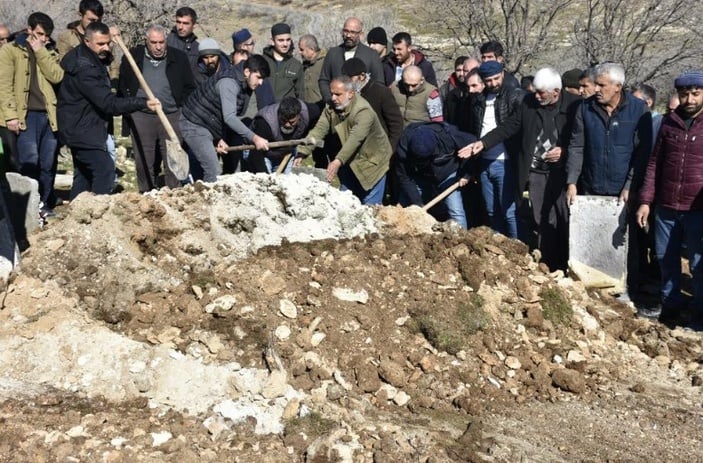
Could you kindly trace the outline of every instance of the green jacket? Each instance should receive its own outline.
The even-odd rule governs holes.
[[[375,112],[366,100],[359,95],[354,95],[352,102],[341,114],[327,105],[314,128],[308,133],[308,137],[313,137],[318,140],[323,140],[328,133],[336,133],[341,141],[342,148],[335,157],[344,165],[348,164],[362,187],[366,190],[370,190],[388,171],[392,150],[389,140]],[[311,154],[313,148],[309,146],[299,146],[298,151],[299,155],[305,157]]]
[[[308,103],[315,104],[322,101],[322,96],[318,82],[326,54],[326,50],[322,49],[315,60],[309,61],[303,61],[304,75],[304,82],[305,94],[303,100]]]
[[[7,121],[15,119],[19,120],[21,130],[26,130],[26,118],[30,84],[29,57],[26,43],[23,39],[6,45],[0,49],[0,126],[6,127]],[[60,83],[64,77],[64,72],[59,63],[58,56],[55,51],[43,47],[35,52],[37,67],[39,88],[45,100],[48,119],[53,132],[58,130],[56,111],[57,100],[53,85]]]
[[[304,73],[302,63],[296,59],[292,57],[292,53],[287,55],[281,62],[275,60],[273,53],[273,46],[268,46],[263,51],[263,55],[270,67],[270,75],[269,79],[272,85],[276,102],[280,102],[285,97],[292,96],[301,99],[304,97]]]
[[[407,90],[401,80],[395,83],[391,86],[391,90],[403,116],[404,126],[405,127],[414,122],[443,122],[441,98],[438,90],[434,85],[424,82],[412,93]]]

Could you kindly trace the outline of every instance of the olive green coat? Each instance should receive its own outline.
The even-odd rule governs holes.
[[[3,46],[0,50],[0,126],[6,126],[7,121],[18,119],[20,124],[20,130],[26,130],[26,118],[30,84],[29,57],[27,47],[14,42]],[[60,65],[57,53],[43,47],[35,52],[37,67],[39,88],[45,100],[48,119],[52,130],[58,131],[56,112],[57,97],[53,87],[62,81],[64,72]]]
[[[375,112],[366,100],[358,95],[354,95],[352,101],[344,111],[338,112],[329,106],[325,108],[315,127],[308,133],[308,137],[313,137],[318,140],[323,140],[328,133],[335,133],[339,136],[342,146],[336,157],[342,164],[349,166],[361,185],[366,190],[370,190],[388,171],[392,150],[389,140]],[[299,155],[306,156],[311,154],[311,146],[302,146],[298,148]]]

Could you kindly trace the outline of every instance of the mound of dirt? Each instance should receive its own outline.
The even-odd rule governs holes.
[[[23,256],[22,272],[9,285],[0,317],[1,400],[0,461],[233,461],[250,462],[649,461],[696,460],[703,452],[697,430],[701,423],[701,334],[634,319],[631,308],[599,293],[587,293],[579,283],[537,264],[524,245],[482,228],[464,231],[450,224],[438,224],[417,208],[363,208],[354,197],[307,176],[234,175],[217,182],[141,195],[81,196],[69,206],[65,217],[32,237],[32,246]]]

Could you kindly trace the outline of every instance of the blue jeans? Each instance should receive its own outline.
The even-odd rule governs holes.
[[[365,205],[381,205],[385,189],[386,179],[386,174],[369,190],[365,190],[360,184],[354,173],[348,165],[342,165],[337,173],[340,180],[340,190],[345,191],[349,190]]]
[[[654,232],[656,254],[660,264],[661,272],[661,300],[663,308],[676,309],[682,307],[681,282],[681,254],[682,244],[686,244],[692,278],[693,294],[691,308],[694,313],[703,315],[703,266],[701,259],[703,252],[703,211],[678,211],[661,207],[656,207],[655,212]]]
[[[518,238],[517,227],[515,193],[515,179],[513,169],[509,161],[480,159],[480,175],[482,194],[492,229],[512,238]]]
[[[19,169],[20,173],[38,181],[40,198],[45,207],[53,207],[53,188],[55,176],[57,140],[51,129],[46,112],[36,111],[28,111],[26,115],[26,130],[20,132],[17,139]]]
[[[463,205],[463,198],[460,190],[456,189],[443,200],[450,218],[456,222],[464,229],[468,229],[468,223]],[[419,178],[415,179],[418,191],[424,200],[430,200],[434,197],[442,192],[457,181],[455,171],[436,186],[424,178]]]

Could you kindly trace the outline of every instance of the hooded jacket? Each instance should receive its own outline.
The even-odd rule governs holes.
[[[264,49],[262,54],[268,63],[271,73],[269,79],[273,87],[276,102],[280,102],[284,98],[290,96],[298,98],[303,98],[305,93],[305,86],[304,71],[302,63],[293,57],[293,48],[279,61],[275,59],[273,46],[269,46]]]

